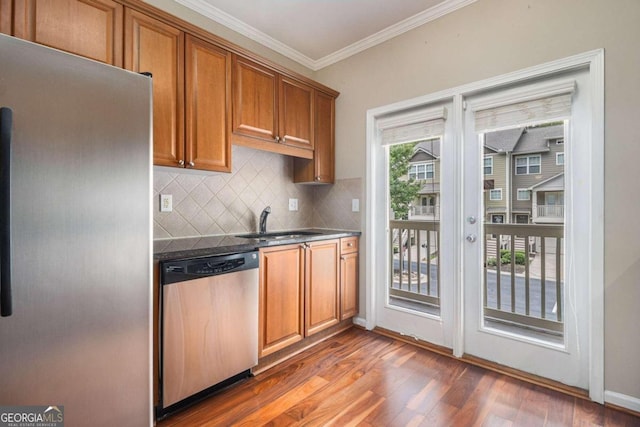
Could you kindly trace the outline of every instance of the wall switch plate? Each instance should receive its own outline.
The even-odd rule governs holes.
[[[172,212],[173,208],[172,203],[172,195],[168,194],[161,194],[160,197],[160,212]]]
[[[298,211],[298,199],[294,198],[290,198],[289,201],[289,211]]]
[[[359,204],[359,199],[352,199],[352,212],[358,212],[360,211]]]

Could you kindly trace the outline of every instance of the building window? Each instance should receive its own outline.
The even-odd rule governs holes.
[[[489,197],[490,200],[493,201],[498,201],[502,200],[502,189],[492,189],[494,190],[490,190]]]
[[[541,155],[533,155],[531,156],[524,156],[516,157],[516,175],[539,174],[541,173]]]
[[[564,144],[564,139],[558,139],[557,141],[556,139],[556,144],[559,145]]]
[[[530,191],[527,189],[518,189],[517,192],[517,200],[522,201],[530,200]]]
[[[484,175],[492,175],[493,173],[493,157],[484,157]]]
[[[501,224],[504,223],[504,215],[500,214],[496,215],[495,213],[493,216],[492,214],[491,221],[493,223],[497,223]]]
[[[434,163],[419,163],[417,164],[411,164],[409,171],[409,179],[421,180],[430,179],[434,178]]]
[[[564,153],[556,153],[556,165],[564,165]]]

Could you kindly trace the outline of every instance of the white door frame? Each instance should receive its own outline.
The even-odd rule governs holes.
[[[381,152],[380,136],[376,124],[377,120],[386,115],[443,101],[453,101],[453,107],[447,119],[452,121],[454,131],[449,140],[455,147],[454,151],[458,160],[451,165],[454,184],[459,189],[461,182],[461,149],[464,130],[462,124],[464,97],[490,89],[496,89],[511,84],[525,82],[540,77],[580,68],[589,68],[591,135],[588,160],[591,165],[589,227],[586,231],[590,245],[588,280],[589,296],[589,393],[591,400],[604,403],[604,170],[604,50],[600,49],[581,54],[435,93],[368,110],[366,121],[366,191],[365,259],[366,329],[373,329],[376,325],[376,288],[387,281],[385,275],[381,272],[376,259],[384,259],[386,245],[380,244],[386,236],[384,196],[376,192],[385,176],[384,156]],[[450,272],[454,285],[454,312],[452,346],[453,354],[458,357],[464,354],[464,329],[462,254],[460,249],[460,260],[454,271]],[[453,239],[463,248],[463,224],[461,194],[453,203],[454,210],[453,221],[456,225],[451,231]]]

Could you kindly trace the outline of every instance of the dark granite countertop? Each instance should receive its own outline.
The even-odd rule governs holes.
[[[266,240],[238,237],[234,235],[223,235],[198,237],[154,240],[154,259],[161,261],[200,257],[216,255],[221,255],[251,251],[264,247],[300,243],[361,235],[360,231],[321,229],[303,229],[301,230],[290,230],[292,235],[297,231],[317,233],[317,234]]]

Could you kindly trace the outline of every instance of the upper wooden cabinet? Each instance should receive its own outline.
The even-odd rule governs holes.
[[[254,62],[233,54],[233,73],[232,84],[233,98],[232,127],[234,135],[256,138],[271,142],[276,140],[278,129],[277,101],[278,93],[278,75],[273,71]]]
[[[117,66],[122,66],[123,28],[123,5],[110,0],[16,0],[13,5],[14,11],[14,23],[13,34],[17,37]],[[2,20],[6,20],[3,13]]]
[[[127,8],[125,15],[125,68],[137,72],[150,72],[153,77],[153,112],[154,164],[166,166],[183,166],[185,158],[184,127],[184,33],[173,27],[136,11]]]
[[[232,139],[234,143],[256,148],[304,158],[313,158],[314,137],[313,132],[314,91],[312,87],[294,79],[281,75],[273,70],[238,55],[233,55],[232,84],[233,105],[232,110]]]
[[[279,82],[279,135],[280,139],[279,142],[283,144],[312,150],[314,148],[313,121],[313,112],[314,92],[313,88],[298,81],[280,75]]]
[[[153,78],[154,150],[154,164],[159,165],[228,172],[231,168],[231,157],[229,133],[230,87],[230,52],[186,34],[177,28],[128,8],[125,12],[125,68],[138,72],[150,72]]]
[[[294,162],[294,183],[312,183],[325,184],[334,182],[335,172],[335,97],[316,90],[315,95],[314,134],[315,146],[313,159],[302,159],[296,158]]]
[[[227,172],[231,171],[230,119],[231,97],[230,89],[231,67],[231,53],[194,37],[187,35],[186,42],[186,118],[187,141],[186,145],[187,163],[189,167],[206,170]]]

